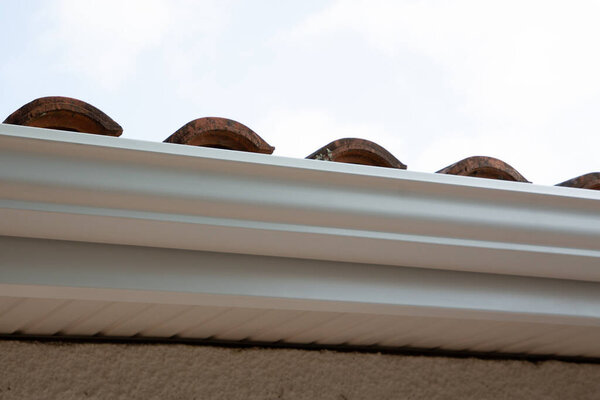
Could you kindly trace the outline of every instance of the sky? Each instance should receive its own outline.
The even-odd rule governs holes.
[[[44,96],[67,96],[83,100],[101,109],[124,128],[123,138],[162,141],[190,120],[208,116],[230,118],[248,126],[276,148],[274,155],[302,158],[337,138],[356,137],[372,140],[386,148],[412,171],[433,172],[471,155],[484,155],[502,159],[535,184],[552,185],[585,173],[600,171],[600,1],[378,1],[318,1],[62,0],[50,1],[6,0],[0,2],[0,118],[4,118],[29,101]]]

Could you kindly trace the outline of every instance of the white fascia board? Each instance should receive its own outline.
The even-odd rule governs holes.
[[[155,143],[2,124],[0,128],[0,235],[15,236],[298,258],[594,281],[600,281],[600,193],[595,191],[434,174],[312,160],[292,159],[266,155],[161,143]]]

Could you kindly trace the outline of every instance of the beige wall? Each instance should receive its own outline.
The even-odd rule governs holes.
[[[600,365],[568,363],[555,361],[537,362],[410,356],[283,349],[243,349],[173,344],[165,345],[139,344],[77,343],[0,341],[0,399],[339,399],[513,399],[600,399]]]

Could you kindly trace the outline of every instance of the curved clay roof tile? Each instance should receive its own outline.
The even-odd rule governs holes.
[[[521,174],[508,164],[496,158],[483,156],[472,156],[457,162],[437,172],[437,173],[485,178],[492,179],[513,181],[520,182],[529,182]]]
[[[225,149],[268,154],[272,154],[275,148],[271,146],[252,130],[244,125],[232,120],[215,117],[206,117],[194,120],[186,124],[170,136],[163,142]]]
[[[83,101],[72,98],[55,96],[39,98],[26,104],[11,114],[4,122],[7,124],[22,125],[36,127],[71,131],[96,134],[112,136],[120,136],[123,131],[122,127],[100,110],[93,106]]]
[[[406,169],[406,165],[401,162],[383,147],[373,142],[364,139],[352,138],[343,138],[334,141],[323,147],[306,157],[308,159],[312,159],[332,161],[346,163],[358,164],[393,168]]]
[[[594,172],[579,176],[558,184],[555,186],[562,186],[576,188],[580,188],[596,190],[600,190],[600,172]]]

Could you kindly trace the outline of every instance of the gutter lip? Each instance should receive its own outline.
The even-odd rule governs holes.
[[[438,184],[450,186],[476,188],[573,198],[600,200],[600,191],[589,190],[577,188],[478,178],[474,177],[433,173],[355,164],[341,163],[248,152],[193,146],[183,146],[179,144],[147,141],[143,140],[87,134],[83,133],[14,125],[1,123],[0,128],[0,149],[4,140],[41,142],[61,146],[66,144],[91,146],[104,149],[130,152],[149,153],[158,155],[202,159],[219,162],[228,162],[257,165],[276,168],[287,168],[318,172],[388,179],[398,179],[428,184]]]

